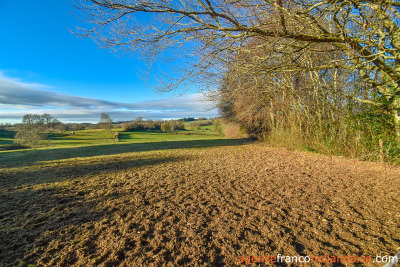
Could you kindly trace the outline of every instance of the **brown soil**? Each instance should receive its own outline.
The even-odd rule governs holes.
[[[203,148],[129,153],[78,161],[68,160],[48,163],[28,168],[19,168],[0,171],[0,182],[2,186],[0,193],[0,266],[11,266],[20,262],[42,266],[227,266],[239,265],[239,256],[294,255],[357,255],[361,256],[394,255],[400,248],[400,168],[388,165],[285,150],[253,144],[237,147]],[[323,264],[314,263],[307,266],[318,266]],[[375,263],[362,266],[380,266]],[[293,266],[301,264],[279,264]]]

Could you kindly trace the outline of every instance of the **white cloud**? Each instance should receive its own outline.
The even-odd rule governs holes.
[[[20,120],[24,114],[34,113],[38,114],[49,113],[65,122],[74,121],[97,122],[102,112],[106,112],[115,120],[131,120],[138,116],[155,119],[164,118],[201,117],[213,117],[217,115],[216,109],[212,109],[209,103],[199,101],[200,94],[188,94],[181,97],[175,98],[157,100],[135,103],[127,103],[107,101],[98,99],[69,95],[51,91],[51,86],[36,84],[24,83],[17,79],[8,77],[0,72],[0,120],[9,122],[11,121],[16,122]]]

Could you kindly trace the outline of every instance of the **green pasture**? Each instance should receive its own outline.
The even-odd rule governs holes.
[[[74,131],[74,136],[70,132],[60,133],[48,133],[48,138],[45,142],[44,146],[40,148],[30,149],[10,150],[0,151],[0,168],[27,166],[41,162],[73,158],[99,156],[130,152],[155,150],[174,149],[221,146],[237,144],[238,140],[234,139],[227,139],[224,137],[213,135],[195,134],[144,132],[123,132],[118,129],[114,129],[112,133],[102,130],[86,130]],[[12,144],[12,139],[13,135],[12,132],[0,137],[0,146]],[[119,131],[119,143],[114,138],[114,132]],[[184,131],[188,133],[191,131]]]

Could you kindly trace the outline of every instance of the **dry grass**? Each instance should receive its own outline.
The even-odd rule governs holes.
[[[400,196],[397,189],[400,181],[400,168],[386,165],[271,148],[256,144],[251,145],[141,151],[76,158],[58,158],[0,170],[0,266],[26,265],[51,266],[179,266],[231,266],[237,264],[239,255],[322,255],[326,253],[333,255],[389,255],[395,253],[400,244]]]
[[[225,132],[225,136],[228,138],[248,138],[248,134],[245,131],[239,124],[235,123],[228,123],[226,126]]]

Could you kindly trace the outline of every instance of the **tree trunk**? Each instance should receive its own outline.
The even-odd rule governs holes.
[[[393,106],[392,116],[393,114],[394,123],[396,134],[397,142],[400,147],[400,99],[396,99],[393,104],[394,108]]]

